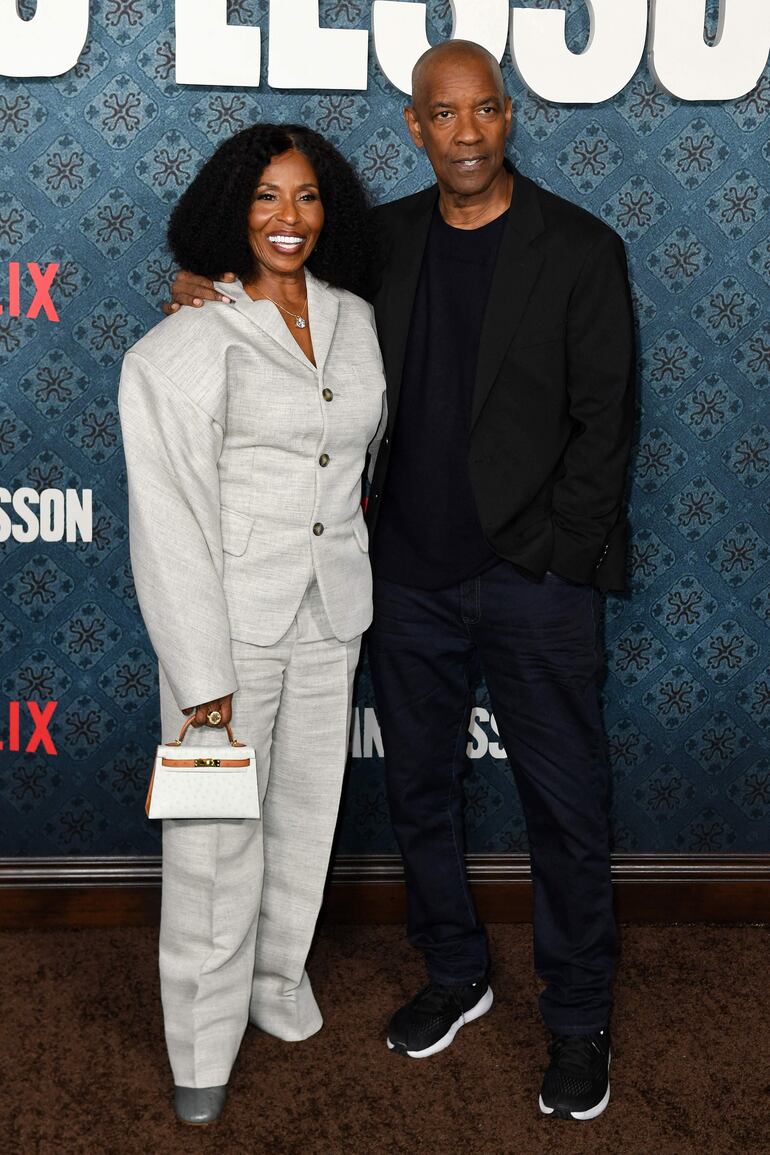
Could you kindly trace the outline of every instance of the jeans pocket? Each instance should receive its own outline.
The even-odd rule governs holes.
[[[579,589],[589,590],[594,588],[592,583],[577,582],[571,579],[562,576],[548,569],[545,574],[545,578],[572,588]]]

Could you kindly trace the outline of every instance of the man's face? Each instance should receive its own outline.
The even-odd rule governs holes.
[[[505,143],[511,124],[512,112],[511,99],[500,92],[500,83],[489,61],[480,56],[459,54],[428,63],[415,91],[413,107],[405,109],[406,124],[416,145],[425,149],[442,191],[461,196],[476,196],[485,192],[499,175],[503,165]]]

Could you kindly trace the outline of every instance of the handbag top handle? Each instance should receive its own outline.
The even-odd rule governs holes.
[[[194,715],[186,719],[181,728],[178,738],[165,744],[173,747],[182,745],[183,740],[187,732],[193,721]],[[228,737],[229,743],[232,747],[243,747],[245,744],[235,739],[230,725],[227,723],[224,727]]]

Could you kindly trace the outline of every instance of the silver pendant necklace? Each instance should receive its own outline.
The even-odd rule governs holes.
[[[294,318],[296,328],[304,330],[307,326],[307,322],[302,315],[305,311],[308,301],[307,294],[300,314],[296,314],[282,305],[266,294],[263,294],[264,297],[285,313]]]

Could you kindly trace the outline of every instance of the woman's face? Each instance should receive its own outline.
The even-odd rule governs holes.
[[[315,247],[324,223],[324,210],[321,202],[316,174],[308,158],[298,150],[292,149],[273,158],[263,172],[250,209],[248,220],[249,243],[261,268],[279,275],[291,274],[301,269]]]

